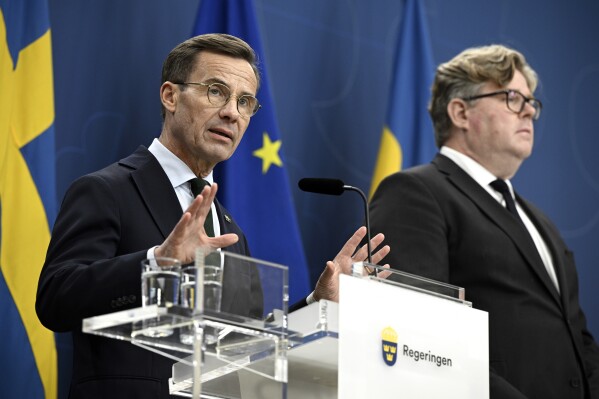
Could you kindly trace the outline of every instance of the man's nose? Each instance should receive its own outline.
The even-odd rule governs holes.
[[[219,113],[222,117],[226,117],[234,120],[240,117],[240,115],[237,108],[237,98],[233,96],[231,96],[231,97],[227,103],[222,106]]]
[[[524,107],[521,112],[522,115],[524,116],[528,116],[532,117],[536,113],[536,109],[530,102],[526,101]]]

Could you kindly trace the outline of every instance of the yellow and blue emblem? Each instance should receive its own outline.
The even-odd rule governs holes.
[[[388,366],[393,366],[397,359],[397,339],[398,335],[394,329],[390,327],[387,327],[382,330],[382,353],[383,359]]]

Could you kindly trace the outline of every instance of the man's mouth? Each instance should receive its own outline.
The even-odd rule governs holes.
[[[209,129],[210,132],[228,139],[231,140],[233,140],[233,135],[230,131],[223,129],[215,128],[211,128],[213,129]]]

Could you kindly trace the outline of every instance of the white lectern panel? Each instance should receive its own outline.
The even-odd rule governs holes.
[[[361,398],[383,398],[424,399],[428,398],[483,399],[489,398],[488,359],[488,314],[452,300],[373,280],[340,275],[339,335],[339,399]]]

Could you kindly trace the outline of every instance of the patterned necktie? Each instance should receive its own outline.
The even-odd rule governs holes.
[[[203,179],[197,178],[189,180],[191,190],[194,198],[201,193],[204,187],[211,184]],[[212,218],[212,209],[210,209],[205,221],[204,226],[206,233],[209,237],[214,237],[215,233],[214,232],[214,228]]]
[[[515,202],[507,184],[504,180],[498,179],[490,183],[491,187],[502,194],[505,201],[507,210],[521,223],[524,225],[522,220],[519,215],[517,211]]]

